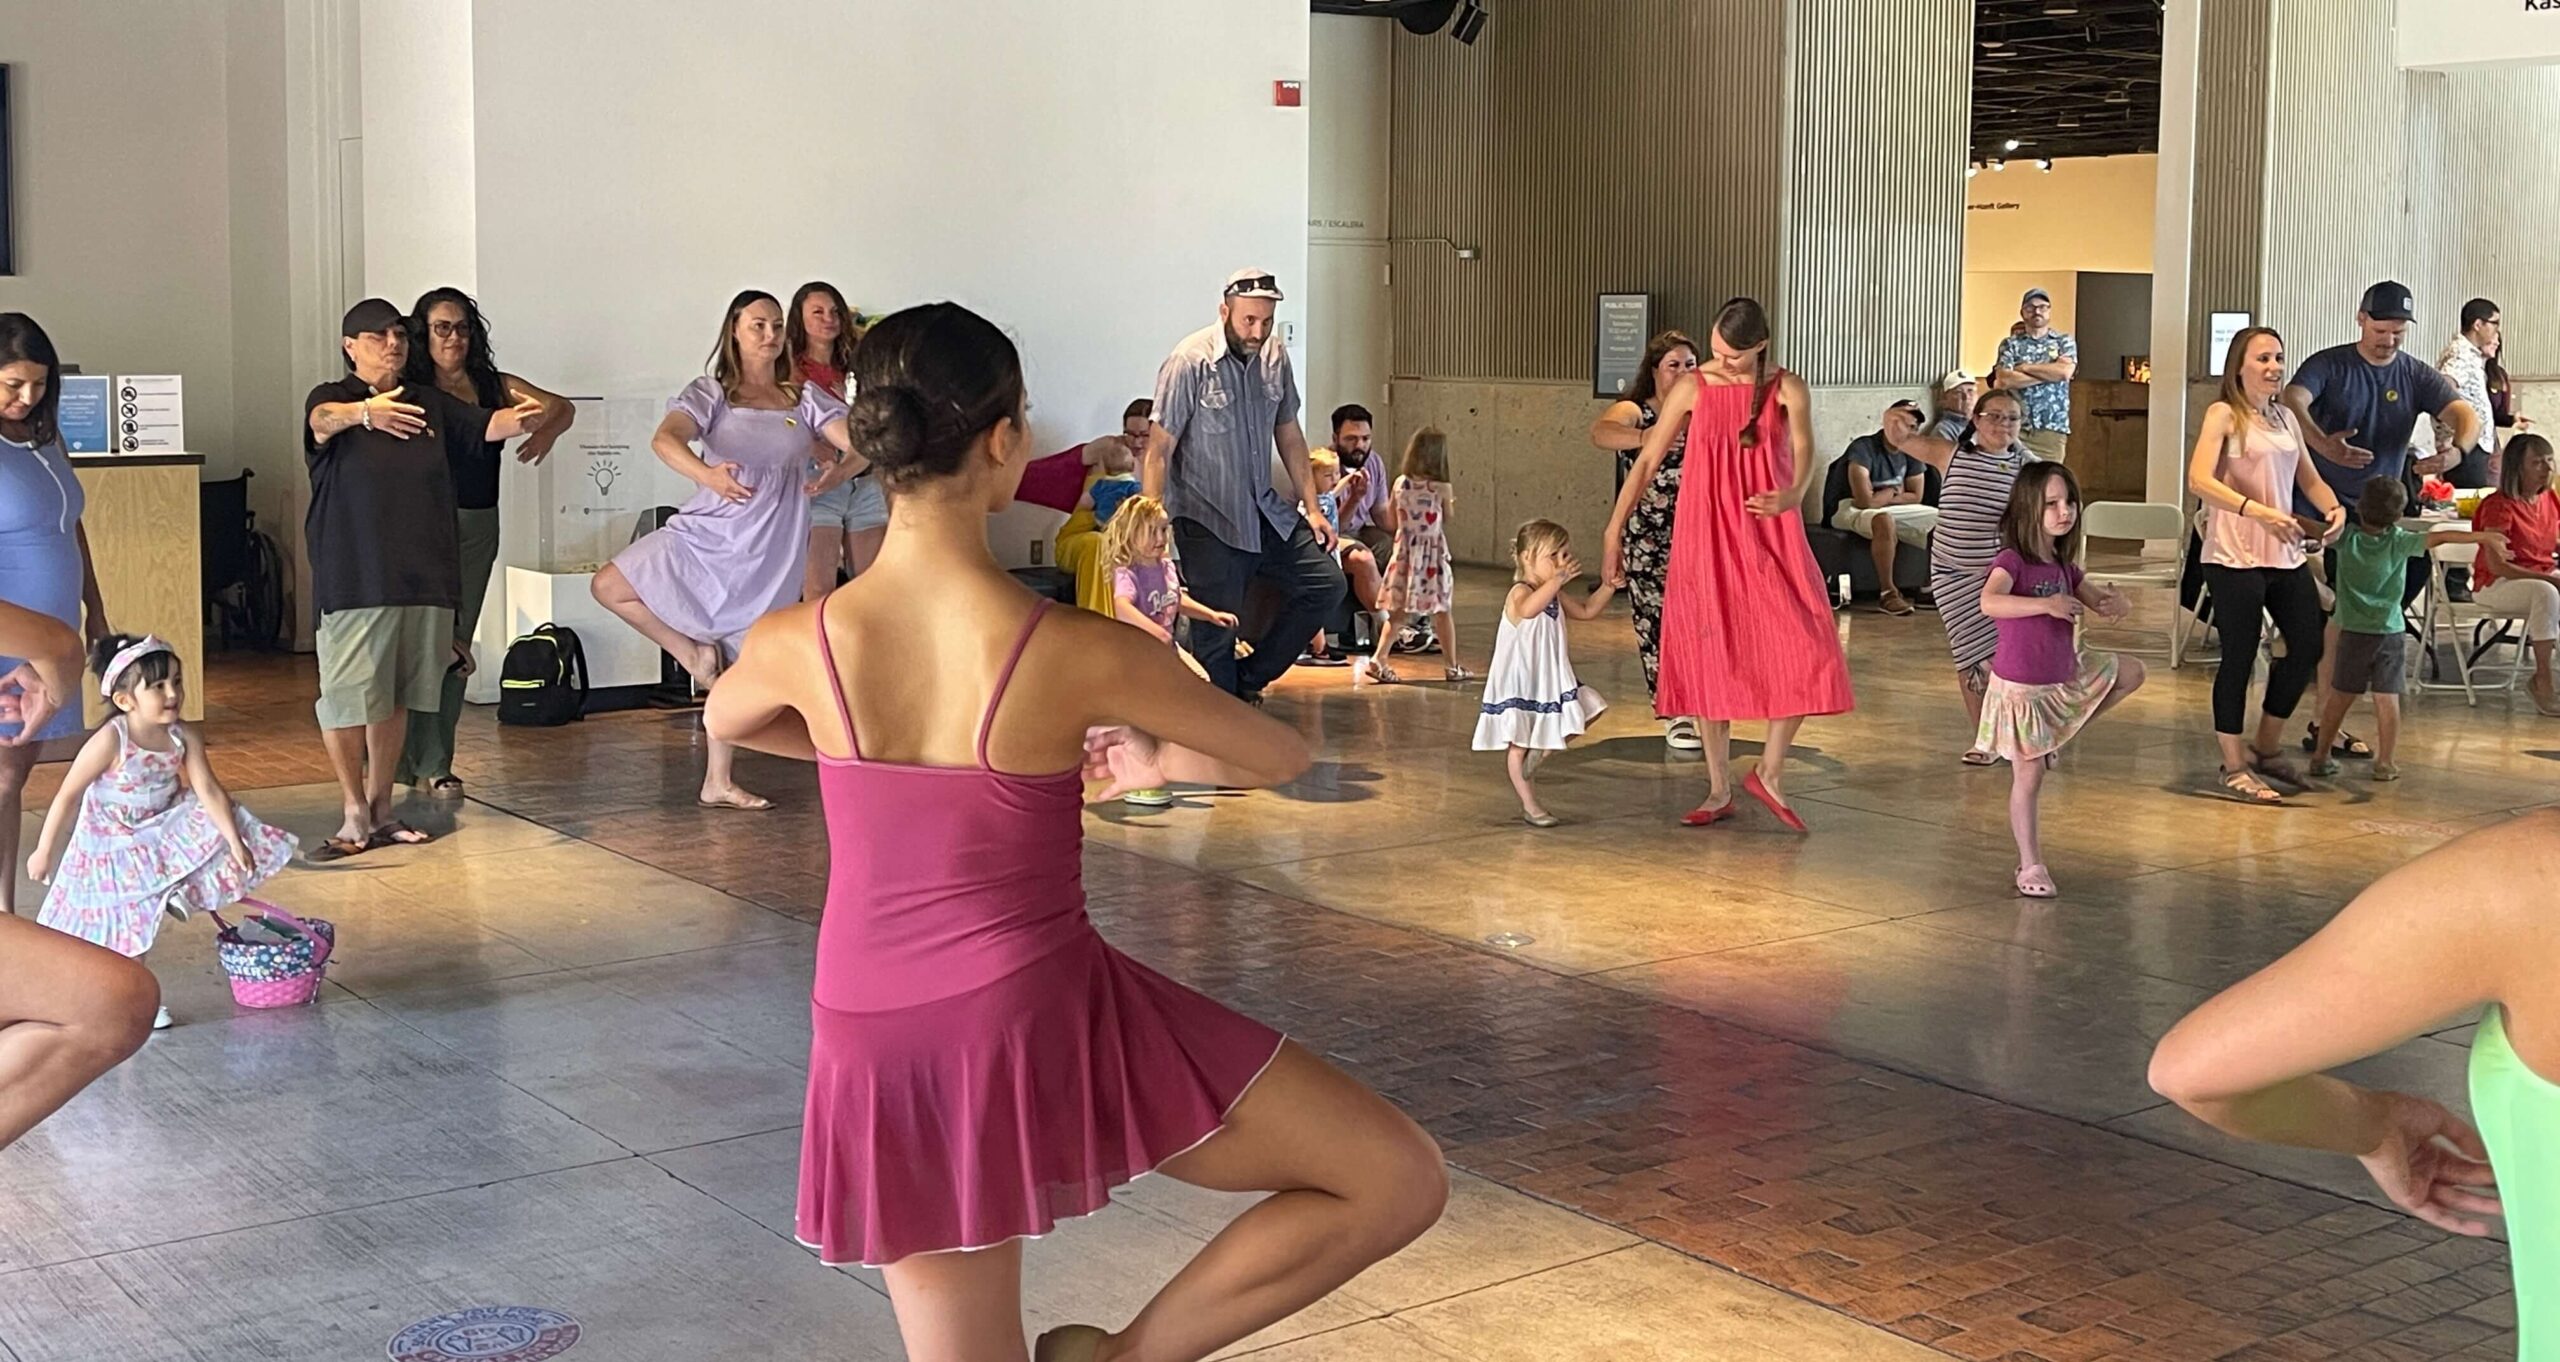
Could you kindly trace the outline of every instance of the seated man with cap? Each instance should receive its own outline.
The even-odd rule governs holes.
[[[1883,429],[1854,439],[1840,458],[1846,474],[1845,495],[1829,516],[1831,527],[1869,540],[1880,593],[1879,606],[1888,615],[1909,616],[1916,607],[1898,590],[1893,572],[1899,544],[1924,549],[1939,517],[1936,509],[1926,504],[1927,466],[1897,448],[1925,423],[1919,404],[1906,399],[1891,404],[1883,414]]]
[[[366,299],[347,311],[341,328],[348,374],[308,393],[304,444],[312,489],[305,530],[316,612],[320,691],[316,717],[342,794],[343,824],[309,859],[328,862],[388,845],[427,842],[428,836],[392,818],[393,780],[411,709],[431,714],[440,709],[445,671],[469,657],[452,626],[460,595],[460,556],[452,463],[476,458],[481,442],[511,439],[539,421],[545,408],[530,396],[505,409],[489,410],[454,398],[434,385],[402,386],[409,339],[404,315],[386,300]]]

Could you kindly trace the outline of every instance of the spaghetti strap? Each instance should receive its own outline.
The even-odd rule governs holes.
[[[815,615],[815,627],[830,691],[851,749],[852,761],[862,761],[861,749],[839,672],[836,666],[825,618],[825,597]]]
[[[1020,661],[1037,627],[1053,602],[1044,596],[1036,601],[1017,638],[998,678],[981,723],[976,746],[978,763],[982,769],[993,770],[988,758],[988,744],[993,722]]]

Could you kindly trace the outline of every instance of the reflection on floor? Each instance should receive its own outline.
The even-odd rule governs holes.
[[[1521,828],[1494,758],[1466,751],[1475,695],[1439,685],[1354,689],[1342,671],[1295,673],[1271,705],[1319,744],[1323,763],[1295,789],[1095,815],[1086,874],[1103,930],[1142,959],[1278,1025],[1385,1091],[1434,1130],[1461,1172],[1448,1221],[1412,1251],[1236,1351],[1270,1359],[2353,1358],[2512,1357],[2504,1247],[2450,1239],[2380,1208],[2341,1163],[2231,1147],[2157,1104],[2141,1082],[2148,1045],[2183,1009],[2300,939],[2366,880],[2458,832],[2547,800],[2560,730],[2499,699],[2413,704],[2397,787],[2350,778],[2279,811],[2211,800],[2204,668],[2162,678],[2065,755],[2045,807],[2059,902],[2010,898],[2004,774],[1956,764],[1965,736],[1934,620],[1844,614],[1861,709],[1807,726],[1789,785],[1814,831],[1796,839],[1760,816],[1699,833],[1671,821],[1703,791],[1698,760],[1664,753],[1620,617],[1575,630],[1586,678],[1620,704],[1543,782],[1562,829]],[[582,1321],[581,1358],[899,1357],[875,1277],[823,1270],[787,1237],[807,1030],[805,981],[826,864],[810,774],[773,761],[741,766],[777,812],[707,815],[692,806],[698,739],[687,716],[619,715],[556,731],[499,730],[478,710],[464,729],[469,803],[409,808],[441,841],[285,875],[270,896],[339,923],[342,946],[321,1006],[283,1014],[233,1011],[201,925],[171,930],[153,960],[182,1024],[0,1160],[0,1359],[295,1359],[372,1357],[407,1322],[469,1305],[538,1304]],[[1150,1179],[1031,1250],[1027,1323],[1120,1322],[1240,1201]],[[259,814],[314,841],[335,819],[308,724],[308,666],[215,667],[216,755]],[[2370,1063],[2364,1076],[2461,1104],[2464,1031],[2451,1028]],[[1490,638],[1494,582],[1474,577],[1461,601],[1471,662]]]

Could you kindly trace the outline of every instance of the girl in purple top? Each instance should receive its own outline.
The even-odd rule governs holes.
[[[1995,622],[1997,641],[1976,746],[2007,760],[2013,775],[2009,817],[2021,858],[2014,887],[2025,898],[2053,898],[2058,891],[2040,855],[2036,802],[2052,757],[2088,723],[2140,687],[2146,674],[2139,660],[2101,652],[2080,652],[2075,636],[2075,624],[2085,607],[2112,621],[2123,619],[2128,604],[2113,588],[2087,584],[2081,569],[2080,495],[2076,480],[2062,463],[2038,462],[2019,473],[2000,526],[2002,549],[1994,560],[1980,598],[1981,612]]]
[[[750,289],[732,299],[712,358],[713,374],[695,380],[674,398],[651,444],[657,456],[700,488],[665,526],[635,541],[593,578],[595,599],[673,656],[706,688],[716,679],[756,618],[801,599],[811,520],[810,502],[866,466],[850,445],[844,402],[815,383],[804,382],[786,351],[784,313],[772,295]],[[733,783],[734,745],[712,739],[699,802],[706,807],[767,810],[772,802],[742,790]],[[839,452],[836,461],[810,481],[807,462],[821,442]]]

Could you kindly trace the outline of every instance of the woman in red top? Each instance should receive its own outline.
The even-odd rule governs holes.
[[[2560,717],[2560,696],[2554,689],[2553,658],[2556,639],[2560,639],[2560,572],[2555,572],[2555,556],[2560,553],[2560,496],[2553,491],[2554,451],[2548,440],[2536,434],[2519,434],[2510,441],[2504,450],[2498,490],[2483,500],[2474,517],[2474,529],[2504,533],[2503,547],[2494,540],[2482,546],[2475,567],[2475,601],[2491,611],[2522,616],[2535,669],[2529,688],[2537,709],[2546,716]]]
[[[1686,431],[1683,479],[1674,513],[1660,634],[1656,713],[1700,718],[1710,789],[1706,803],[1681,819],[1686,826],[1708,826],[1735,812],[1727,752],[1732,720],[1766,719],[1769,738],[1741,787],[1796,832],[1806,829],[1781,789],[1786,752],[1805,716],[1844,713],[1852,707],[1851,688],[1829,601],[1802,524],[1801,505],[1822,466],[1813,460],[1809,396],[1801,378],[1770,363],[1770,327],[1760,303],[1736,297],[1721,309],[1710,337],[1711,356],[1665,398],[1615,508],[1605,541],[1605,581],[1626,585],[1624,538],[1629,519],[1678,435]]]

